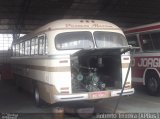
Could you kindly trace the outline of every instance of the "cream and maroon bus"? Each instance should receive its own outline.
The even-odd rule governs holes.
[[[125,33],[129,44],[136,47],[140,47],[140,49],[135,51],[134,56],[133,54],[132,71],[133,83],[137,84],[141,84],[146,86],[148,91],[151,95],[156,95],[159,93],[160,87],[160,21],[159,23],[155,23],[141,26],[136,27],[127,29],[124,31]]]
[[[130,52],[124,52],[128,47],[127,41],[121,29],[115,25],[111,23],[104,21],[99,20],[77,19],[66,19],[54,21],[38,29],[33,32],[18,39],[14,41],[12,46],[13,52],[13,56],[11,57],[13,69],[17,85],[33,93],[37,104],[40,104],[40,101],[43,100],[48,103],[52,104],[58,102],[72,101],[89,100],[95,100],[99,99],[108,98],[120,95],[127,73],[130,61]],[[124,90],[122,95],[130,95],[134,93],[134,90],[131,86],[131,72],[129,72]]]

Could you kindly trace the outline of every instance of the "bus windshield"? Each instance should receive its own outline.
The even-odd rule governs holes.
[[[92,48],[94,47],[93,38],[91,32],[85,31],[81,31],[83,32],[67,32],[58,34],[55,38],[56,48],[59,49],[67,50],[68,49],[87,49]]]
[[[98,48],[104,48],[117,47],[126,46],[128,45],[126,39],[122,34],[111,32],[97,31],[96,31],[92,34],[94,34],[94,39],[95,37],[96,44]]]

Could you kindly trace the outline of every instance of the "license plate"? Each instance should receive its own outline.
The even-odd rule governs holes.
[[[90,98],[93,99],[103,98],[107,96],[107,93],[105,92],[93,92],[90,94]]]

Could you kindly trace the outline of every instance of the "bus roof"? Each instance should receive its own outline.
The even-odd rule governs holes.
[[[122,31],[121,30],[119,27],[112,23],[105,21],[101,20],[87,19],[63,19],[61,20],[57,20],[49,23],[39,28],[31,33],[28,34],[23,37],[22,37],[18,40],[21,40],[29,38],[34,36],[35,35],[47,32],[47,31],[56,30],[74,29],[101,29],[106,30],[104,29],[109,30],[118,30]]]
[[[124,30],[124,33],[127,34],[131,34],[138,33],[147,32],[151,31],[160,30],[160,22],[156,22],[158,23],[154,23],[140,26],[129,28]]]
[[[62,20],[57,20],[47,24],[44,26],[38,29],[38,31],[50,28],[51,29],[97,29],[95,28],[99,29],[103,29],[101,28],[105,29],[105,28],[107,29],[112,28],[112,29],[116,28],[120,28],[115,25],[109,22],[100,20],[94,20],[90,19],[92,20],[86,19],[64,19]]]

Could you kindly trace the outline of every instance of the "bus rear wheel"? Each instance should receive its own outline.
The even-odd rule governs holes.
[[[35,88],[34,93],[34,97],[36,106],[39,107],[42,105],[42,99],[41,101],[40,96],[38,88]]]
[[[150,73],[147,77],[147,81],[146,84],[147,90],[149,94],[154,96],[158,95],[160,87],[159,76],[158,75],[154,73]]]

